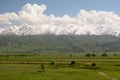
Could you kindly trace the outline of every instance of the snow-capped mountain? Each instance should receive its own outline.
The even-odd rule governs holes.
[[[26,25],[21,27],[17,27],[13,26],[15,27],[0,28],[0,35],[14,35],[12,34],[17,35],[35,35],[48,34],[52,34],[59,35],[63,34],[68,35],[66,34],[79,35],[107,35],[120,36],[120,29],[112,28],[101,27],[97,27],[93,29],[89,29],[89,27],[85,26],[87,27],[83,27],[71,26],[73,27],[69,26],[68,27],[64,27],[60,26],[62,27],[47,26],[39,26],[35,27],[35,26],[33,27]]]
[[[52,34],[59,35],[63,34],[68,35],[66,34],[79,35],[109,35],[120,36],[120,16],[119,16],[113,12],[104,11],[100,11],[90,10],[92,11],[80,10],[76,17],[71,17],[67,15],[65,15],[62,17],[57,17],[53,15],[51,15],[49,16],[44,14],[45,9],[46,11],[46,6],[44,5],[31,4],[27,4],[17,13],[11,12],[13,13],[8,13],[0,14],[0,35],[35,35],[48,34]]]

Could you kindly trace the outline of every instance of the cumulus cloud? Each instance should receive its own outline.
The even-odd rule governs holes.
[[[66,14],[62,17],[57,17],[53,15],[51,15],[49,16],[44,14],[44,12],[47,8],[44,4],[40,5],[34,4],[29,4],[29,3],[27,4],[21,8],[21,10],[17,13],[13,12],[9,13],[0,14],[0,33],[4,33],[11,32],[17,34],[43,34],[47,33],[54,34],[78,34],[86,35],[84,34],[99,35],[108,34],[117,35],[115,36],[120,35],[120,17],[116,14],[114,12],[100,11],[90,10],[92,11],[80,10],[76,17],[70,17],[70,16]]]

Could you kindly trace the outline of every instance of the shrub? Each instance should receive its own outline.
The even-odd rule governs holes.
[[[89,57],[91,57],[91,55],[92,54],[88,53],[84,56]]]
[[[106,57],[107,55],[107,53],[104,53],[100,56]]]
[[[46,65],[42,64],[41,65],[42,72],[46,71],[45,70],[45,66]]]
[[[55,61],[51,61],[50,64],[53,65],[55,64]]]
[[[92,54],[92,57],[95,57],[96,55],[97,54]]]
[[[70,65],[73,65],[77,63],[75,61],[71,61]]]
[[[114,52],[114,56],[117,56],[116,52],[115,54]]]
[[[84,65],[84,68],[87,69],[92,69],[96,70],[97,69],[101,69],[95,65],[97,64],[95,63],[90,64],[92,65]]]
[[[91,66],[96,66],[96,63],[92,63]]]
[[[68,55],[71,57],[72,57],[72,54]]]

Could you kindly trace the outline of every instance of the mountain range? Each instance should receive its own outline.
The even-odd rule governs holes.
[[[94,30],[90,29],[88,28],[90,27],[80,27],[82,28],[74,27],[69,27],[71,26],[67,27],[55,27],[49,26],[35,27],[31,27],[27,25],[20,27],[14,27],[16,26],[12,27],[0,28],[0,35],[38,35],[47,34],[62,35],[107,35],[118,36],[119,38],[120,34],[120,29],[117,29],[113,27],[114,28],[99,27],[98,27],[95,29]]]
[[[120,18],[116,13],[107,11],[98,11],[94,10],[88,11],[84,10],[80,10],[80,12],[78,12],[77,16],[73,17],[70,17],[70,16],[66,14],[62,16],[59,17],[52,14],[51,15],[47,15],[44,13],[47,8],[46,5],[42,4],[43,5],[33,4],[28,3],[22,7],[20,11],[16,12],[12,12],[1,14],[0,15],[0,35],[40,35],[45,34],[62,35],[107,35],[120,36]]]
[[[115,13],[111,11],[103,11],[89,10],[91,11],[84,10],[80,10],[80,12],[78,12],[76,16],[72,17],[66,14],[62,16],[56,16],[52,14],[51,15],[47,15],[44,13],[47,8],[46,5],[42,4],[42,5],[26,3],[18,12],[11,12],[0,14],[0,52],[3,53],[32,53],[51,52],[101,52],[119,52],[120,50],[120,16]]]
[[[120,50],[120,37],[105,35],[98,36],[96,35],[65,35],[23,35],[25,36],[21,35],[18,36],[14,35],[1,35],[0,38],[0,53],[73,53],[90,52],[119,52]]]

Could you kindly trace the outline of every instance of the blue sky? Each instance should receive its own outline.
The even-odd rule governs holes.
[[[45,4],[47,7],[47,11],[46,9],[45,14],[50,15],[50,14],[54,14],[56,16],[63,16],[64,14],[68,14],[70,16],[76,16],[78,12],[82,9],[90,11],[90,10],[105,11],[112,11],[119,15],[120,15],[120,0],[0,0],[0,14],[1,14],[9,12],[18,12],[21,8],[22,7],[27,3],[35,4],[34,3],[41,5],[41,4]]]

